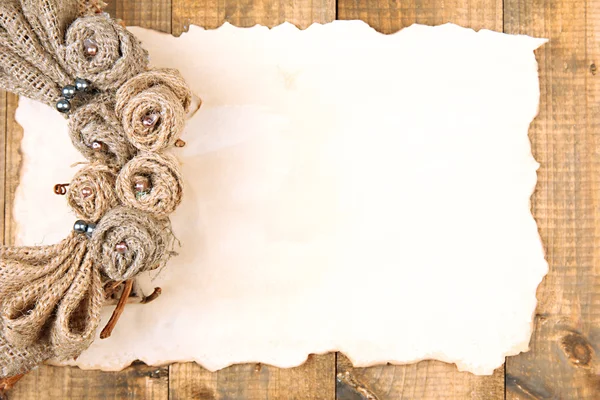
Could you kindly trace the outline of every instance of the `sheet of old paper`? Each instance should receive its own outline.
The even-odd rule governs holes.
[[[385,37],[360,22],[337,22],[300,31],[288,23],[271,30],[261,27],[242,29],[227,25],[210,32],[194,26],[180,38],[132,27],[148,49],[154,66],[178,68],[205,104],[188,122],[183,138],[188,146],[173,151],[181,161],[186,184],[185,200],[173,217],[173,228],[181,243],[180,253],[165,270],[141,280],[146,293],[160,285],[164,295],[148,305],[128,305],[113,335],[108,340],[98,340],[73,364],[115,371],[138,359],[153,365],[193,360],[214,371],[234,363],[259,362],[285,367],[300,365],[309,354],[340,350],[359,366],[388,362],[405,363],[431,358],[456,363],[459,369],[489,375],[506,357],[528,349],[536,289],[548,268],[529,201],[535,186],[537,164],[531,155],[527,128],[537,112],[539,96],[537,66],[533,51],[545,40],[461,28],[450,24],[437,27],[414,26]],[[53,184],[71,181],[74,163],[82,160],[69,143],[64,118],[46,106],[22,99],[17,116],[25,131],[23,142],[24,165],[15,208],[19,244],[50,244],[66,236],[75,220],[63,197],[52,194]],[[106,307],[103,317],[105,322],[113,309]]]

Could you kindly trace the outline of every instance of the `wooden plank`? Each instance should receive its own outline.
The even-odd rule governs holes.
[[[133,368],[129,368],[120,372],[85,371],[78,368],[54,367],[45,366],[30,373],[20,381],[8,394],[9,400],[28,399],[34,400],[43,399],[86,399],[90,400],[123,399],[163,400],[168,398],[168,370],[164,368],[149,367],[144,365],[137,365]]]
[[[105,12],[112,16],[113,16],[117,15],[116,8],[117,5],[116,5],[115,1],[104,0],[104,3],[106,3],[106,5],[103,10]]]
[[[358,395],[358,391],[364,391],[380,399],[456,399],[468,398],[481,399],[504,399],[504,367],[498,368],[492,376],[478,377],[466,372],[458,372],[455,366],[436,361],[424,361],[417,364],[401,366],[382,366],[367,368],[353,368],[344,356],[339,356],[338,363],[337,399],[342,400],[367,399],[367,394]],[[360,19],[365,21],[377,30],[384,33],[392,33],[415,23],[434,25],[451,22],[478,30],[484,28],[502,32],[503,20],[502,0],[411,0],[405,1],[383,0],[375,2],[366,0],[338,0],[338,19]]]
[[[503,24],[502,0],[408,0],[404,1],[388,0],[371,1],[367,0],[338,0],[338,19],[343,20],[361,19],[377,30],[384,33],[392,33],[415,23],[430,25],[437,25],[450,22],[478,30],[483,28],[502,32]]]
[[[290,369],[283,369],[261,364],[249,364],[237,365],[212,373],[194,363],[176,364],[171,366],[169,400],[181,400],[196,399],[200,400],[211,399],[215,400],[236,399],[243,400],[250,399],[297,400],[314,399],[335,399],[334,388],[335,358],[333,354],[327,355],[310,355],[306,363],[298,367]]]
[[[16,121],[14,117],[16,109],[18,105],[18,96],[9,93],[6,97],[6,103],[5,125],[6,133],[5,150],[4,191],[4,242],[9,245],[14,242],[14,225],[12,219],[12,213],[14,201],[14,196],[19,182],[21,161],[20,147],[23,131],[21,127]]]
[[[299,1],[289,0],[199,0],[195,1],[183,0],[173,0],[173,34],[178,35],[188,30],[190,23],[209,29],[217,28],[227,21],[236,26],[246,27],[259,24],[271,27],[278,25],[286,21],[294,24],[301,28],[305,28],[315,22],[324,23],[334,20],[336,12],[335,0],[303,0]]]
[[[336,391],[338,400],[370,400],[369,395],[376,399],[478,399],[482,400],[495,399],[504,399],[504,368],[497,369],[491,377],[484,377],[458,372],[454,366],[438,361],[427,361],[401,366],[394,366],[388,365],[365,368],[353,368],[350,361],[340,353],[337,364],[337,380]]]
[[[171,20],[172,22],[171,11],[172,5],[170,0],[121,0],[115,2],[115,16],[121,19],[129,26],[140,26],[165,32],[171,33]]]
[[[116,399],[129,398],[154,399],[168,399],[168,367],[149,367],[142,364],[137,364],[118,373],[110,373],[98,371],[85,371],[75,368],[62,368],[42,366],[22,379],[9,394],[10,400],[48,398],[52,399],[85,398],[90,400],[112,398]],[[170,32],[171,20],[171,5],[169,0],[120,0],[110,3],[105,11],[113,12],[113,16],[121,19],[128,25],[137,25]],[[6,210],[12,210],[12,201],[18,181],[20,160],[19,152],[22,130],[13,118],[17,103],[17,97],[9,94],[6,120],[8,127],[6,177]],[[6,238],[12,240],[13,224],[7,218],[6,225]]]
[[[335,398],[335,353],[325,355],[311,355],[306,363],[295,369],[280,369],[270,366],[253,364],[239,365],[212,373],[193,363],[172,365],[170,371],[170,399],[237,399],[241,400],[262,399],[322,399],[327,400]],[[191,23],[207,28],[215,28],[227,21],[238,26],[252,26],[258,23],[271,27],[288,20],[303,29],[314,22],[326,23],[335,19],[335,0],[304,0],[300,1],[250,0],[239,1],[233,0],[173,0],[173,34],[179,34],[187,29]]]
[[[0,91],[0,164],[3,168],[0,177],[0,228],[0,243],[4,245],[4,235],[6,214],[11,212],[5,208],[5,195],[6,173],[7,162],[6,161],[6,148],[7,130],[6,124],[7,108],[6,104],[7,100],[7,95],[5,91]]]
[[[576,0],[561,2],[546,0],[505,0],[505,32],[524,34],[550,38],[550,42],[539,50],[541,97],[540,112],[530,131],[535,158],[541,163],[537,190],[532,199],[532,206],[546,250],[551,270],[538,291],[538,306],[530,352],[509,359],[507,365],[507,399],[596,399],[600,398],[600,291],[600,161],[598,150],[600,146],[600,79],[596,66],[600,60],[600,0]]]

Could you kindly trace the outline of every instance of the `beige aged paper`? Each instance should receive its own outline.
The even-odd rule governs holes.
[[[141,279],[146,293],[160,285],[164,295],[148,305],[128,305],[111,338],[97,341],[73,363],[83,368],[120,369],[138,359],[153,365],[193,360],[211,370],[242,362],[260,362],[287,368],[301,364],[309,353],[344,352],[358,367],[387,362],[406,363],[432,358],[457,364],[459,369],[489,375],[509,356],[528,349],[537,287],[548,268],[528,199],[535,188],[537,164],[531,154],[527,130],[537,111],[539,97],[537,65],[533,52],[544,40],[484,31],[476,32],[453,25],[429,27],[415,25],[390,36],[381,35],[361,22],[337,22],[300,31],[288,23],[273,29],[223,27],[209,32],[194,26],[179,38],[132,27],[150,51],[153,66],[178,68],[204,104],[188,121],[183,137],[188,146],[172,151],[181,160],[186,186],[184,201],[171,220],[182,247],[166,269]],[[82,159],[69,143],[64,117],[44,105],[22,99],[16,116],[25,129],[23,144],[24,165],[15,208],[19,244],[50,244],[66,237],[75,219],[63,197],[52,194],[53,184],[69,182],[75,170],[71,165]],[[107,306],[102,316],[106,322],[113,308]]]

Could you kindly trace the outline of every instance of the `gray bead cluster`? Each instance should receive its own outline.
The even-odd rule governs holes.
[[[68,113],[71,109],[71,105],[70,100],[74,98],[77,93],[81,93],[86,92],[90,89],[90,82],[84,79],[77,78],[74,85],[67,85],[62,88],[61,92],[63,97],[56,103],[56,108],[59,112],[64,113]]]
[[[90,239],[96,227],[96,224],[92,223],[88,223],[82,220],[77,220],[74,225],[73,227],[74,231],[81,234],[85,234]]]

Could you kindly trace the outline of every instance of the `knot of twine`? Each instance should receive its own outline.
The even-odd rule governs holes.
[[[95,88],[102,90],[115,90],[129,79],[140,73],[148,66],[148,54],[141,46],[139,40],[122,26],[106,15],[100,14],[76,19],[69,27],[66,33],[65,47],[58,53],[63,55],[63,61],[66,69],[74,76],[93,82]],[[92,57],[85,53],[85,40],[92,41],[97,47],[97,53]]]
[[[115,111],[122,124],[127,138],[131,144],[140,150],[152,152],[162,150],[174,144],[179,137],[185,122],[185,116],[189,109],[191,101],[191,91],[178,71],[173,69],[159,69],[141,73],[126,82],[116,93]],[[150,118],[152,123],[148,124],[146,118]]]
[[[84,157],[93,162],[96,161],[114,167],[121,167],[135,154],[135,150],[127,141],[123,140],[124,134],[123,128],[115,114],[113,104],[109,95],[95,99],[91,102],[76,109],[69,118],[69,131],[72,143]]]
[[[116,180],[116,193],[121,203],[136,209],[147,212],[160,218],[165,217],[173,212],[181,202],[183,191],[183,179],[179,171],[177,160],[172,156],[167,154],[143,153],[135,157],[124,166],[119,173]],[[136,180],[141,177],[146,178],[149,183],[149,191],[141,192],[135,188]]]
[[[116,178],[112,169],[104,165],[91,164],[80,169],[70,183],[67,195],[67,200],[72,209],[76,212],[77,216],[87,221],[96,222],[109,210],[115,207],[119,204],[114,190]]]

